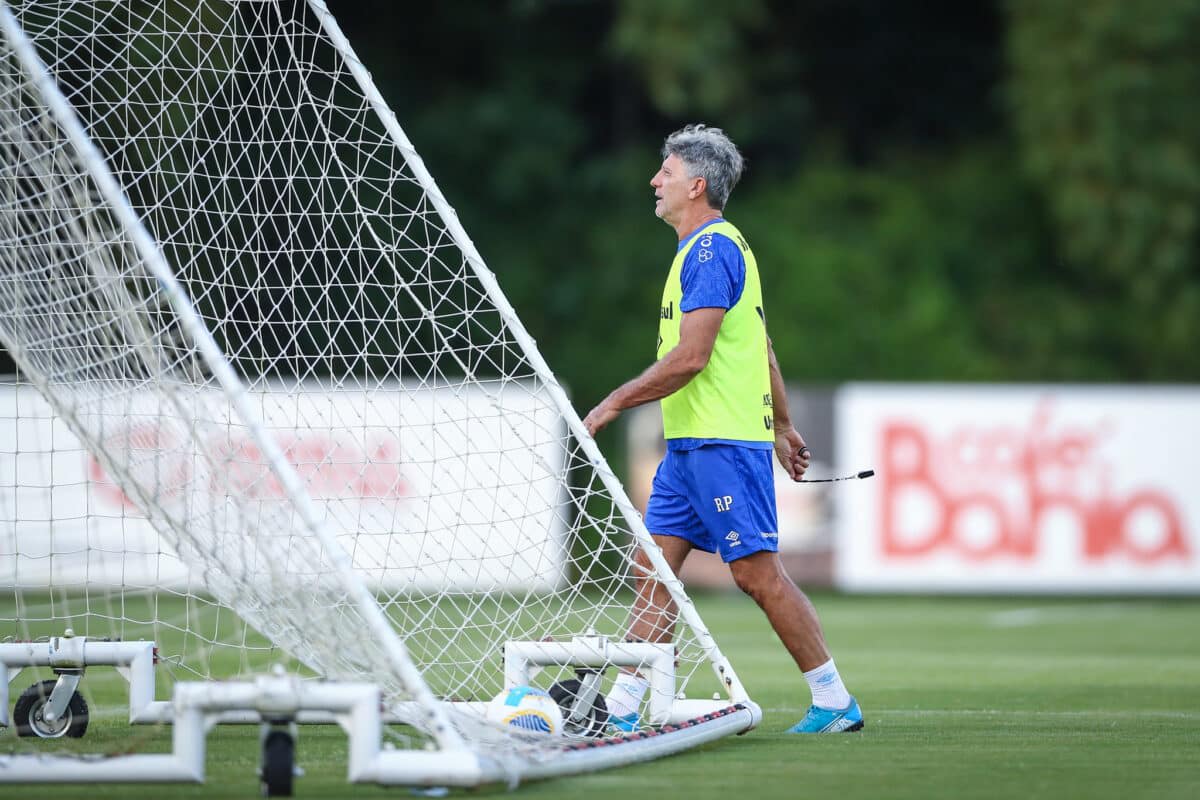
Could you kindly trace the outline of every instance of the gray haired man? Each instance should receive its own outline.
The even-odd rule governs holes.
[[[743,158],[732,141],[720,129],[691,124],[666,138],[661,166],[650,182],[656,197],[655,213],[678,234],[677,252],[668,274],[659,315],[658,360],[640,375],[617,388],[588,414],[583,423],[593,436],[626,409],[661,400],[667,453],[655,476],[644,523],[676,574],[693,548],[720,553],[738,586],[757,602],[807,680],[813,697],[807,715],[788,732],[817,733],[860,730],[864,723],[860,707],[846,689],[827,648],[814,607],[784,571],[778,556],[778,531],[771,451],[793,480],[800,480],[809,464],[809,449],[790,421],[782,377],[765,326],[765,315],[756,260],[743,235],[723,217],[723,209],[743,170]],[[670,641],[677,611],[666,589],[654,578],[648,559],[639,551],[637,590],[629,631],[631,638],[655,642]],[[611,725],[621,730],[636,730],[648,680],[627,670],[619,675],[608,699]]]

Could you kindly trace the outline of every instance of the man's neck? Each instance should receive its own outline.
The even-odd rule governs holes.
[[[690,234],[709,222],[721,218],[721,212],[705,205],[689,210],[674,227],[677,233],[679,241],[683,241]]]

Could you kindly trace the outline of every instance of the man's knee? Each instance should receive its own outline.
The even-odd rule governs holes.
[[[649,557],[642,548],[637,547],[634,556],[634,565],[636,569],[635,577],[643,577],[652,573],[653,569]]]
[[[771,578],[751,572],[742,571],[734,573],[734,580],[739,589],[760,604],[778,588],[776,582]]]
[[[730,563],[732,575],[738,588],[761,605],[764,600],[778,593],[781,589],[784,581],[789,580],[783,573],[778,561],[778,557],[773,553],[762,552]]]

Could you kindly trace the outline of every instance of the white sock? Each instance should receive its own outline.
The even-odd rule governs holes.
[[[850,696],[832,659],[824,664],[803,674],[809,685],[812,695],[812,704],[818,707],[828,709],[845,709],[850,703]]]
[[[638,711],[651,682],[634,673],[620,672],[615,681],[611,691],[606,699],[609,715],[622,718]]]

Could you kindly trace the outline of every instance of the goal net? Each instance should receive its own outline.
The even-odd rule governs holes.
[[[156,643],[160,700],[173,681],[245,677],[280,661],[300,677],[372,681],[382,688],[397,742],[414,747],[464,748],[502,765],[504,778],[550,774],[549,762],[581,769],[649,757],[706,740],[702,734],[656,749],[645,742],[706,726],[718,708],[741,707],[740,731],[757,717],[734,673],[655,550],[648,552],[681,614],[645,709],[646,733],[618,738],[619,747],[592,747],[612,734],[589,722],[567,697],[567,735],[532,737],[487,721],[485,703],[519,677],[545,690],[570,680],[607,690],[620,664],[650,672],[636,648],[622,649],[629,625],[635,550],[648,538],[638,516],[365,70],[321,0],[129,0],[0,2],[0,338],[21,373],[0,388],[0,643],[64,636]],[[117,703],[106,687],[82,683],[93,704]],[[688,693],[721,698],[707,705],[679,699]]]

